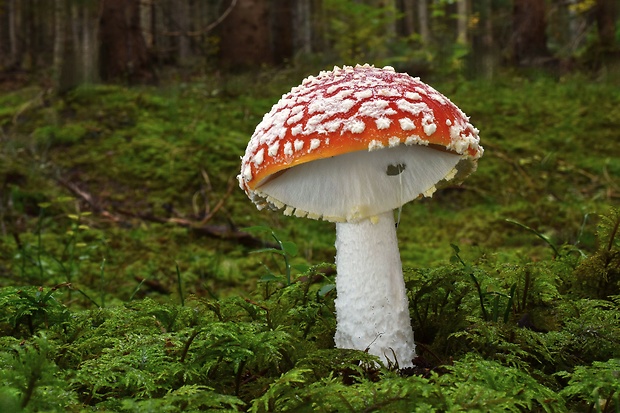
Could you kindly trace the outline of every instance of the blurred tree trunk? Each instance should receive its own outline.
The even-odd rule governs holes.
[[[83,9],[82,5],[78,5],[76,1],[72,0],[68,0],[70,5],[69,12],[69,21],[70,35],[71,45],[75,51],[79,54],[81,50],[82,46],[82,37],[81,37],[83,21],[81,17],[83,13]]]
[[[386,34],[388,38],[393,39],[396,37],[397,31],[397,19],[396,14],[398,10],[396,0],[380,0],[376,5],[381,8],[385,9],[386,27]]]
[[[173,14],[173,0],[154,0],[154,5],[152,11],[155,15],[151,17],[153,20],[153,48],[156,52],[158,61],[169,63],[173,61],[176,57],[173,52],[175,49],[175,39],[168,33],[174,32],[175,28],[171,22],[171,17]]]
[[[494,75],[497,64],[496,59],[496,47],[494,39],[493,14],[492,0],[483,0],[481,9],[482,29],[482,37],[481,42],[482,46],[481,55],[482,55],[481,62],[482,69],[481,71],[484,77],[488,79],[492,79]]]
[[[88,34],[93,30],[95,18],[88,11],[92,5],[76,0],[54,0],[54,31],[53,54],[53,74],[52,78],[54,91],[58,94],[63,94],[81,84],[87,81],[92,81],[95,77],[94,70],[91,66],[92,54],[89,49],[93,45],[91,40],[89,44]]]
[[[4,70],[5,66],[9,59],[9,51],[8,46],[9,42],[8,29],[8,9],[7,2],[3,1],[0,1],[0,70]]]
[[[83,82],[81,62],[81,43],[80,35],[83,22],[80,15],[82,4],[78,4],[76,0],[54,0],[54,56],[53,85],[55,92],[61,95],[67,92]],[[92,25],[91,21],[88,25]]]
[[[544,63],[551,56],[547,47],[547,41],[546,30],[547,26],[546,17],[546,6],[544,1],[538,0],[514,0],[512,19],[513,24],[512,45],[512,53],[513,63],[517,65],[533,66],[538,66]]]
[[[53,55],[52,74],[53,82],[53,86],[56,91],[63,89],[62,81],[63,77],[62,71],[64,66],[66,34],[66,29],[65,31],[67,9],[66,0],[54,0],[54,32]]]
[[[582,47],[586,38],[585,33],[587,30],[588,23],[586,18],[583,13],[579,13],[573,6],[572,2],[568,1],[564,3],[564,11],[568,17],[568,23],[566,26],[565,38],[567,43],[567,48],[569,51],[568,55],[574,55],[578,49]]]
[[[618,13],[617,4],[618,0],[597,0],[596,3],[595,13],[600,43],[604,50],[611,51],[614,49],[616,41],[616,29],[617,11]]]
[[[311,0],[311,14],[312,46],[313,52],[324,52],[327,47],[326,26],[327,17],[323,5],[323,0]]]
[[[22,0],[22,24],[24,28],[21,35],[22,37],[24,61],[26,67],[31,70],[35,67],[37,58],[36,55],[37,48],[36,35],[37,32],[34,26],[35,22],[34,4],[32,0]]]
[[[81,18],[82,22],[82,30],[83,30],[81,38],[82,44],[81,50],[82,62],[82,81],[85,83],[92,83],[98,81],[97,60],[97,47],[96,40],[98,36],[98,25],[92,23],[98,21],[99,6],[96,1],[95,4],[91,4],[85,3],[82,7],[82,14]]]
[[[310,54],[312,51],[312,13],[311,0],[294,0],[293,19],[294,32],[293,49],[295,54],[299,53],[306,55]]]
[[[457,43],[464,45],[468,45],[468,31],[469,9],[469,0],[457,0]]]
[[[410,36],[415,33],[415,0],[402,0],[403,20],[403,32],[406,37]]]
[[[21,67],[22,61],[22,54],[23,48],[19,33],[21,32],[21,3],[17,0],[8,0],[7,4],[9,49],[9,62],[7,66],[13,69],[17,69]]]
[[[273,52],[273,62],[279,64],[291,58],[293,54],[295,34],[299,28],[294,25],[294,9],[295,5],[293,1],[280,2],[276,1],[271,3],[270,17],[271,25],[270,24]]]
[[[148,50],[154,49],[155,45],[155,34],[156,34],[154,22],[155,22],[155,13],[154,0],[141,0],[140,3],[140,17],[142,33],[143,38],[146,44]]]
[[[269,5],[267,0],[238,0],[236,5],[220,26],[221,48],[220,55],[223,63],[230,67],[246,67],[273,63],[272,54],[270,43]],[[230,1],[227,1],[225,7],[230,6]]]
[[[140,13],[139,0],[102,0],[102,6],[99,24],[99,35],[100,39],[99,61],[101,78],[106,81],[123,79],[130,83],[152,83],[157,80],[151,64],[151,59],[144,40],[140,23]]]
[[[175,26],[174,30],[178,35],[176,40],[177,48],[177,65],[184,66],[188,64],[191,56],[191,39],[189,35],[191,28],[191,21],[189,0],[176,0],[174,6],[174,20]]]
[[[421,40],[422,44],[428,44],[430,40],[429,12],[428,5],[428,0],[418,0],[418,14],[419,28]]]

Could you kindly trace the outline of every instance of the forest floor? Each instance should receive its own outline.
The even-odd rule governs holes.
[[[577,75],[555,80],[545,76],[505,76],[492,81],[442,82],[433,85],[470,116],[486,151],[476,172],[460,186],[448,187],[430,198],[404,205],[398,235],[419,356],[415,371],[377,365],[367,353],[334,349],[334,224],[257,210],[237,186],[240,158],[256,125],[280,96],[307,76],[294,71],[265,71],[254,74],[171,83],[158,87],[91,86],[78,88],[60,99],[33,85],[0,94],[0,364],[0,411],[323,411],[577,411],[589,408],[602,412],[620,408],[620,140],[620,85]]]

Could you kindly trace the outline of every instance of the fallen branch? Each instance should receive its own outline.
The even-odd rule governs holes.
[[[207,214],[199,221],[195,221],[190,219],[179,217],[164,218],[151,214],[137,213],[116,207],[112,210],[107,209],[103,206],[101,201],[75,183],[62,178],[56,178],[57,182],[68,190],[75,196],[83,201],[90,207],[91,211],[116,223],[123,223],[127,221],[126,217],[136,218],[144,221],[163,224],[173,224],[187,228],[193,233],[202,236],[235,242],[247,247],[253,248],[260,247],[271,247],[276,248],[276,246],[255,237],[248,233],[238,230],[231,222],[227,225],[208,225],[218,211],[222,208],[234,189],[234,180],[230,178],[227,190],[223,197],[219,199],[214,208],[210,209],[206,207]]]

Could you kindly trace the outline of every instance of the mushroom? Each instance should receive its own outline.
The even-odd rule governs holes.
[[[242,160],[239,185],[259,208],[283,209],[284,214],[336,222],[336,305],[337,328],[334,341],[337,347],[365,350],[402,367],[411,367],[416,354],[396,233],[394,211],[404,204],[421,196],[430,197],[437,188],[460,181],[474,171],[483,149],[479,144],[478,130],[471,125],[464,113],[447,98],[418,79],[396,71],[392,67],[377,68],[367,65],[351,67],[335,68],[307,78],[282,97],[263,118],[252,136]]]

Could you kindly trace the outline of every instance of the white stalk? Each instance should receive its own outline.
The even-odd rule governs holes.
[[[336,283],[337,297],[336,301],[337,329],[335,336],[336,347],[366,350],[371,354],[376,355],[385,361],[397,362],[400,368],[413,366],[412,361],[415,356],[415,344],[409,315],[408,304],[397,240],[394,216],[393,211],[388,211],[371,220],[367,219],[357,222],[337,223],[336,247],[337,251],[336,259],[337,273]]]

